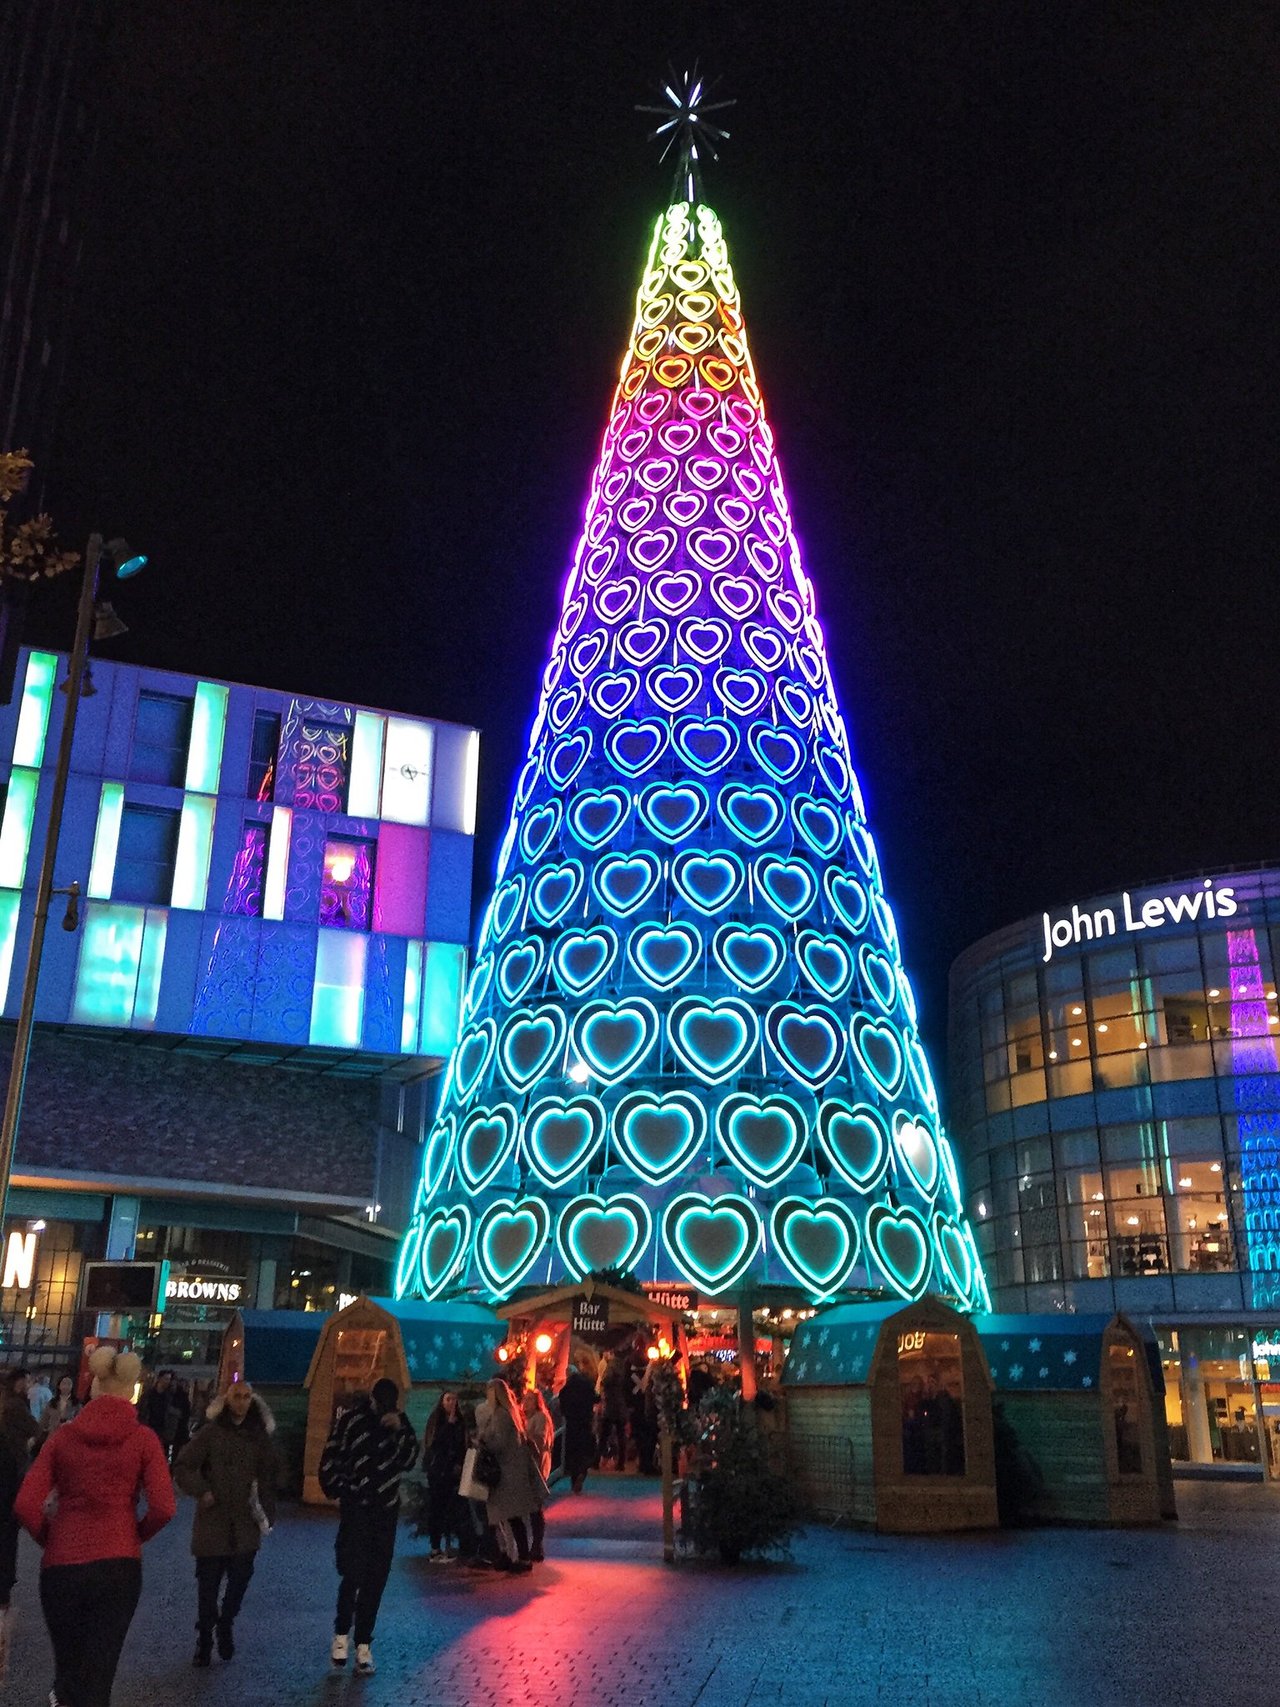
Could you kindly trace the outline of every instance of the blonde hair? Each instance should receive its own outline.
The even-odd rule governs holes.
[[[131,1351],[119,1351],[109,1346],[99,1346],[89,1355],[88,1366],[92,1378],[91,1397],[108,1396],[131,1397],[141,1378],[142,1367],[140,1358]]]
[[[486,1396],[495,1409],[504,1409],[520,1435],[525,1434],[525,1421],[523,1411],[508,1384],[501,1377],[490,1378],[486,1388]]]

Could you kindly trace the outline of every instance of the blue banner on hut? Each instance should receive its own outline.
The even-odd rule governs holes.
[[[781,1378],[784,1387],[813,1386],[825,1387],[865,1383],[882,1326],[887,1319],[903,1311],[903,1300],[831,1306],[798,1326],[793,1335]]]
[[[487,1306],[464,1302],[433,1302],[379,1298],[372,1300],[394,1317],[401,1332],[405,1360],[414,1385],[487,1379],[495,1373],[494,1354],[507,1337],[507,1326]]]
[[[290,1310],[246,1310],[240,1313],[245,1336],[241,1369],[245,1378],[258,1385],[301,1388],[326,1317],[318,1312]]]

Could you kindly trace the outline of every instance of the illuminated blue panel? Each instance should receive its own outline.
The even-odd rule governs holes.
[[[200,911],[206,908],[210,858],[213,836],[215,801],[207,795],[186,794],[181,812],[171,898],[173,907]]]
[[[446,1056],[456,1042],[466,962],[466,947],[441,943],[427,944],[425,982],[423,993],[420,1051],[423,1055]]]
[[[112,891],[124,801],[124,785],[114,782],[103,782],[87,890],[90,898],[109,899]]]
[[[424,946],[421,942],[409,941],[406,946],[406,963],[403,994],[401,1037],[400,1047],[402,1052],[411,1054],[416,1051],[420,1019],[424,955]]]
[[[58,661],[54,653],[32,652],[29,657],[23,689],[12,761],[15,765],[39,768],[43,760]]]
[[[315,981],[312,1002],[309,1042],[314,1045],[356,1049],[361,1045],[365,994],[364,983],[369,938],[363,934],[338,930],[321,930],[318,934]]]
[[[187,790],[210,794],[218,791],[226,726],[228,688],[222,684],[201,681],[197,684],[193,705],[185,784]]]
[[[18,923],[21,896],[18,891],[0,891],[0,1011],[7,1002]]]
[[[20,888],[25,880],[39,775],[36,770],[14,769],[9,780],[0,827],[0,886]]]

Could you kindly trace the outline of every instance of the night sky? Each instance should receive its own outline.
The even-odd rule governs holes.
[[[670,185],[633,105],[654,98],[667,63],[700,60],[738,102],[707,196],[724,220],[755,358],[927,1035],[941,1064],[948,962],[988,929],[1101,890],[1280,854],[1276,776],[1277,304],[1280,26],[1274,6],[1149,0],[1056,4],[640,4],[464,0],[146,0],[112,10],[91,281],[48,499],[70,544],[98,524],[148,547],[154,567],[117,600],[133,631],[117,648],[126,659],[478,724],[484,733],[477,904],[484,899],[652,228]],[[70,629],[46,607],[36,632],[65,646]]]

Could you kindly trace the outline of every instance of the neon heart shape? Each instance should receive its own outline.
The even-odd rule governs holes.
[[[696,962],[702,950],[702,936],[693,926],[685,922],[678,922],[665,926],[651,924],[640,926],[632,933],[627,946],[628,955],[636,969],[647,982],[659,989],[668,989],[677,984]]]
[[[579,1054],[587,1061],[595,1075],[607,1085],[618,1082],[638,1067],[652,1049],[658,1033],[658,1018],[652,1004],[639,997],[616,1003],[599,1000],[584,1007],[578,1015],[574,1035]]]
[[[882,1205],[875,1205],[868,1211],[866,1226],[868,1245],[881,1271],[899,1294],[909,1299],[919,1297],[925,1290],[930,1266],[930,1252],[927,1228],[922,1218],[911,1207],[894,1210]]]
[[[424,1230],[424,1218],[416,1214],[402,1240],[397,1258],[393,1281],[393,1296],[399,1301],[411,1292],[420,1254]]]
[[[441,1206],[429,1212],[424,1220],[420,1251],[420,1275],[425,1296],[430,1300],[438,1296],[462,1267],[470,1239],[472,1221],[470,1209],[460,1204],[448,1208]]]
[[[869,943],[864,943],[859,950],[858,965],[865,986],[883,1013],[891,1014],[896,1004],[898,987],[896,969],[890,957]]]
[[[580,892],[583,880],[583,868],[578,860],[571,860],[544,868],[534,880],[531,896],[531,907],[541,923],[549,928],[564,916]]]
[[[649,584],[649,590],[655,602],[670,615],[675,616],[688,607],[699,594],[701,583],[697,576],[686,571],[675,573],[660,573]]]
[[[629,776],[638,776],[654,764],[667,744],[668,732],[666,725],[651,719],[618,723],[611,727],[605,739],[606,751],[616,767]]]
[[[753,991],[764,987],[775,975],[785,959],[785,946],[779,933],[771,926],[730,924],[720,927],[713,940],[713,951],[717,960],[730,977],[743,988]]]
[[[781,783],[789,782],[800,770],[804,757],[804,751],[800,743],[790,731],[758,722],[749,730],[748,741],[759,762]]]
[[[523,875],[516,875],[499,886],[495,891],[491,902],[488,916],[489,934],[499,940],[503,937],[522,908],[525,894],[525,880]]]
[[[839,1067],[845,1053],[845,1039],[843,1031],[826,1007],[784,1002],[775,1004],[766,1017],[766,1033],[773,1051],[784,1068],[799,1082],[814,1089],[827,1081]]]
[[[462,1123],[458,1143],[458,1165],[465,1183],[472,1192],[482,1189],[496,1176],[514,1147],[518,1123],[515,1108],[503,1102],[490,1110],[480,1109],[475,1111]]]
[[[616,787],[602,790],[585,792],[577,795],[569,811],[570,826],[575,836],[589,848],[595,849],[610,841],[626,819],[630,804],[630,796]]]
[[[687,459],[684,469],[685,473],[702,491],[709,491],[716,487],[725,479],[727,472],[726,464],[718,458],[702,456]]]
[[[746,540],[746,552],[748,560],[757,573],[764,579],[771,581],[776,579],[781,573],[781,561],[777,549],[766,540],[753,537]]]
[[[704,568],[713,571],[719,570],[731,562],[738,550],[738,538],[730,531],[704,528],[692,531],[687,538],[687,549]]]
[[[456,1122],[452,1116],[435,1124],[425,1147],[420,1191],[422,1205],[426,1204],[433,1198],[440,1186],[452,1159],[456,1132]]]
[[[708,357],[699,364],[700,371],[704,379],[719,390],[726,390],[733,385],[738,376],[737,370],[732,363],[718,357]],[[749,375],[742,375],[744,390],[747,386]]]
[[[787,655],[786,643],[776,630],[763,627],[758,624],[745,624],[742,634],[743,644],[756,663],[763,669],[770,672],[775,671]]]
[[[609,624],[617,623],[632,607],[639,596],[640,584],[634,577],[617,577],[602,587],[597,596],[597,609]]]
[[[644,424],[651,425],[658,421],[669,408],[671,400],[669,392],[651,392],[638,399],[634,407],[635,416]],[[670,299],[665,297],[658,299],[659,304],[669,305]],[[664,315],[659,312],[657,318],[660,322]],[[654,304],[647,305],[652,309]]]
[[[643,454],[651,441],[651,433],[642,427],[626,433],[618,440],[618,450],[623,459],[629,462],[636,462]]]
[[[581,729],[571,736],[561,738],[552,747],[547,759],[548,774],[559,788],[567,788],[585,764],[592,745],[592,735],[590,729]]]
[[[566,1269],[574,1279],[604,1269],[627,1271],[632,1270],[650,1243],[653,1227],[651,1212],[642,1199],[630,1194],[620,1194],[605,1200],[592,1194],[576,1198],[561,1212],[556,1231],[557,1246]]]
[[[636,478],[649,491],[655,493],[660,492],[675,476],[679,464],[670,456],[647,459],[636,471]]]
[[[677,536],[671,528],[659,528],[636,533],[628,543],[628,555],[633,563],[645,571],[655,571],[670,557],[677,543]]]
[[[841,823],[838,815],[830,806],[805,795],[793,798],[790,804],[791,816],[798,831],[811,848],[822,857],[829,858],[840,844]]]
[[[661,865],[655,854],[642,850],[630,855],[616,854],[608,856],[599,862],[593,874],[592,886],[603,904],[617,916],[627,916],[642,906],[652,893],[661,875]]]
[[[613,1112],[614,1145],[626,1163],[648,1184],[659,1187],[686,1169],[692,1162],[705,1139],[707,1126],[706,1110],[690,1093],[673,1092],[661,1097],[648,1092],[637,1092],[623,1098]]]
[[[756,860],[754,869],[756,881],[771,906],[786,920],[793,923],[807,910],[817,891],[816,881],[808,865],[799,858],[785,860],[772,855],[765,855]]]
[[[880,873],[874,841],[865,827],[857,823],[850,815],[846,815],[846,831],[859,866],[874,888],[878,885]]]
[[[669,638],[669,626],[662,618],[653,618],[645,622],[630,624],[618,634],[618,647],[631,662],[642,667],[656,657]]]
[[[760,600],[760,590],[757,584],[742,577],[718,576],[712,582],[712,594],[729,616],[739,620],[754,611]]]
[[[868,899],[865,889],[856,879],[834,868],[829,868],[824,877],[824,886],[828,899],[835,911],[853,933],[860,932],[868,917]]]
[[[697,355],[710,346],[715,340],[715,329],[704,324],[685,322],[672,328],[672,334],[680,348],[691,355]]]
[[[563,1012],[559,1006],[544,1005],[535,1011],[524,1009],[516,1010],[504,1025],[499,1050],[499,1057],[504,1075],[514,1090],[524,1092],[540,1077],[564,1042],[565,1024]]]
[[[543,694],[548,694],[554,690],[564,672],[566,660],[566,655],[563,648],[557,648],[554,652],[544,671],[543,678]]]
[[[672,1006],[667,1019],[668,1038],[687,1067],[706,1083],[713,1085],[723,1082],[739,1069],[758,1042],[759,1024],[756,1014],[746,1003],[731,997],[715,999],[699,996],[680,999]]]
[[[671,492],[664,501],[664,513],[673,521],[684,528],[696,522],[705,510],[708,502],[706,495],[700,492],[682,491]]]
[[[466,994],[465,1007],[466,1016],[470,1018],[478,1011],[488,992],[494,970],[494,961],[491,953],[481,957],[474,963]]]
[[[646,687],[651,697],[665,710],[673,712],[680,710],[697,696],[702,688],[702,677],[699,671],[689,666],[674,666],[664,665],[651,670],[646,679]]]
[[[885,1172],[889,1156],[889,1140],[884,1121],[875,1109],[865,1104],[856,1104],[851,1108],[842,1103],[824,1102],[818,1111],[818,1130],[823,1146],[841,1175],[859,1192],[867,1192]]]
[[[843,1200],[828,1197],[810,1201],[796,1196],[781,1199],[774,1207],[769,1221],[774,1248],[814,1302],[821,1302],[844,1288],[858,1264],[861,1250],[861,1237],[856,1216]]]
[[[646,789],[637,804],[640,816],[655,835],[672,844],[681,840],[695,829],[709,813],[709,801],[706,792],[699,784],[690,782],[676,785],[655,784]]]
[[[553,971],[561,987],[568,994],[579,996],[591,989],[610,969],[618,953],[618,939],[612,931],[604,927],[597,927],[587,930],[565,932],[558,940],[552,958]]]
[[[895,919],[890,905],[882,894],[874,892],[872,900],[872,911],[876,929],[887,949],[892,953],[897,950],[897,932]]]
[[[559,829],[562,816],[560,804],[554,801],[527,812],[521,828],[520,837],[521,847],[526,859],[535,864]]]
[[[824,666],[820,652],[812,646],[801,644],[794,650],[802,672],[811,687],[817,690],[822,686],[824,675]]]
[[[784,713],[798,729],[804,730],[813,722],[814,714],[813,702],[805,689],[786,679],[780,679],[776,685],[776,698]]]
[[[715,674],[715,688],[720,697],[732,710],[740,715],[751,715],[764,701],[769,690],[765,681],[753,671],[721,669]]]
[[[731,495],[723,495],[715,500],[715,511],[718,518],[724,525],[739,533],[749,525],[755,513],[753,507],[740,497]],[[752,548],[758,542],[749,539],[746,543],[748,558],[754,562],[754,554]]]
[[[679,397],[680,406],[696,420],[704,420],[718,408],[718,398],[712,393],[701,390],[694,389],[683,392]],[[689,298],[683,298],[680,310],[683,312],[683,302]]]
[[[735,425],[745,432],[749,432],[757,421],[757,411],[746,399],[734,397],[727,400],[725,406],[726,412]],[[722,305],[722,313],[729,319],[729,304]],[[732,293],[722,291],[722,295],[728,295]]]
[[[894,1148],[905,1167],[910,1181],[927,1198],[932,1199],[936,1193],[940,1178],[940,1162],[938,1148],[933,1134],[925,1123],[906,1111],[898,1111],[894,1116],[892,1129]]]
[[[603,718],[610,719],[623,712],[635,697],[639,689],[639,677],[633,670],[626,669],[618,671],[602,673],[592,681],[589,691],[590,704]]]
[[[763,1228],[759,1214],[750,1200],[730,1193],[712,1199],[690,1192],[674,1199],[665,1210],[662,1223],[663,1239],[679,1271],[687,1280],[713,1295],[730,1290],[749,1268],[763,1240]]]
[[[570,653],[570,660],[577,675],[582,679],[588,676],[604,654],[608,643],[607,636],[603,630],[595,629],[575,642]]]
[[[849,791],[850,779],[848,768],[842,756],[833,748],[825,744],[818,744],[816,756],[819,769],[833,795],[838,799],[844,798]]]
[[[487,1070],[495,1045],[497,1031],[492,1019],[481,1022],[464,1033],[457,1043],[453,1058],[453,1090],[458,1101],[466,1100]]]
[[[515,1289],[533,1265],[546,1242],[550,1229],[550,1212],[539,1198],[525,1198],[516,1203],[509,1199],[499,1199],[490,1204],[481,1215],[476,1229],[475,1252],[480,1273],[494,1295],[500,1297]]]
[[[953,1150],[944,1132],[939,1132],[937,1143],[939,1152],[942,1172],[952,1203],[959,1204],[961,1195]]]
[[[690,617],[681,622],[678,629],[678,640],[686,651],[700,663],[711,663],[724,652],[731,640],[731,631],[725,622],[715,617]]]
[[[703,775],[709,775],[722,768],[736,751],[740,735],[736,727],[722,718],[685,718],[677,726],[675,736],[676,746],[689,764]]]
[[[585,1168],[603,1140],[605,1123],[604,1110],[595,1098],[582,1096],[569,1099],[551,1097],[540,1100],[529,1111],[524,1124],[523,1148],[526,1159],[549,1187],[557,1188]]]
[[[893,1097],[901,1087],[905,1072],[905,1065],[902,1047],[897,1031],[888,1021],[857,1013],[851,1022],[850,1035],[857,1058],[874,1083],[886,1096]]]
[[[647,526],[656,509],[656,499],[650,495],[639,495],[631,498],[621,506],[618,512],[618,522],[625,532],[635,532]]]
[[[803,623],[804,615],[803,608],[795,595],[784,589],[770,588],[767,597],[768,604],[779,622],[786,628],[793,632],[798,631]]]
[[[720,422],[708,428],[708,440],[721,455],[731,461],[740,455],[744,447],[743,435],[734,427]]]
[[[619,544],[617,538],[612,538],[597,546],[588,553],[583,566],[583,572],[586,579],[591,585],[598,585],[611,570],[618,556]]]
[[[824,935],[815,931],[804,931],[797,940],[797,954],[802,968],[809,980],[822,992],[833,999],[838,999],[849,989],[853,974],[853,959],[845,943],[838,937]]]
[[[897,970],[898,993],[908,1020],[913,1026],[917,1021],[918,1016],[914,996],[904,970],[900,965]]]
[[[498,983],[504,998],[508,1004],[516,1002],[533,983],[542,967],[545,951],[542,939],[534,937],[514,944],[504,951],[498,966]]]
[[[687,421],[676,420],[668,423],[658,430],[659,440],[665,448],[680,457],[697,441],[699,434],[697,426]]]
[[[571,724],[582,704],[583,696],[581,687],[576,685],[561,689],[552,698],[548,707],[548,717],[556,731],[562,731]]]
[[[751,788],[730,784],[721,790],[717,804],[722,818],[741,838],[755,845],[760,845],[771,837],[783,820],[784,810],[780,798],[766,786]]]
[[[745,874],[741,860],[729,851],[709,854],[690,850],[677,858],[672,867],[672,877],[679,892],[688,903],[710,917],[723,910],[741,888]]]
[[[938,1107],[936,1091],[927,1059],[917,1037],[909,1031],[905,1038],[907,1063],[911,1079],[919,1095],[930,1111],[936,1114]]]
[[[962,1231],[953,1220],[939,1211],[934,1214],[931,1224],[935,1249],[944,1275],[951,1283],[952,1289],[962,1302],[970,1302],[974,1276],[974,1261],[969,1245]]]
[[[758,471],[748,465],[738,464],[732,468],[733,480],[738,489],[750,503],[756,504],[765,492],[765,483]]]
[[[560,631],[561,637],[567,641],[575,634],[586,612],[587,604],[585,597],[579,597],[565,601],[562,611]]]
[[[720,1142],[730,1161],[755,1185],[767,1189],[788,1174],[803,1154],[807,1141],[807,1127],[803,1111],[790,1097],[772,1094],[763,1098],[741,1093],[725,1098],[717,1112],[717,1130]]]

